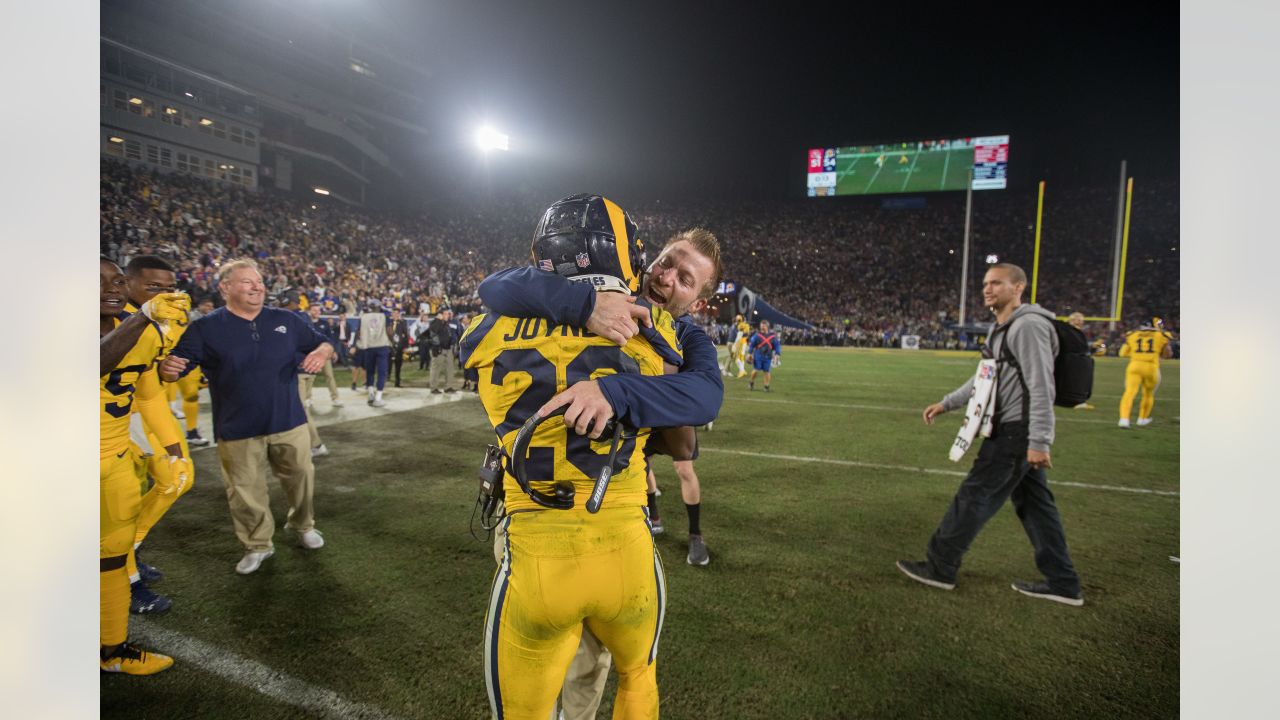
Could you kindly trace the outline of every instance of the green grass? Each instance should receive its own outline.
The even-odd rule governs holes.
[[[967,470],[945,459],[959,416],[925,428],[918,412],[967,377],[977,355],[789,348],[769,394],[748,391],[744,380],[727,380],[725,404],[713,432],[701,434],[702,527],[712,555],[711,566],[695,569],[684,562],[686,534],[678,484],[668,462],[657,461],[667,533],[657,539],[668,573],[669,601],[658,669],[664,718],[814,718],[1175,717],[1179,710],[1179,565],[1179,497],[1059,485],[1054,488],[1087,602],[1080,610],[1026,598],[1009,589],[1010,580],[1036,577],[1031,548],[1009,506],[992,519],[967,555],[956,590],[944,593],[906,580],[894,567],[895,559],[920,557],[960,478],[909,469]],[[485,601],[494,566],[491,549],[468,534],[477,465],[491,434],[477,401],[468,400],[323,428],[331,455],[317,461],[316,516],[329,544],[315,554],[303,551],[280,529],[274,557],[251,577],[231,571],[241,553],[232,533],[214,451],[197,452],[198,484],[151,534],[146,559],[168,573],[159,589],[175,600],[175,610],[149,623],[204,642],[396,717],[488,718],[481,660]],[[1174,492],[1179,489],[1178,363],[1166,362],[1152,426],[1124,432],[1114,426],[1123,379],[1123,361],[1099,359],[1093,411],[1060,410],[1050,480]],[[150,678],[102,677],[102,718],[289,718],[323,716],[253,692],[179,658],[175,669]],[[891,469],[734,455],[738,451],[902,467]],[[272,487],[278,526],[284,525],[278,488]],[[610,717],[613,681],[599,716]],[[425,385],[415,369],[407,384]]]
[[[918,152],[913,148],[905,150],[886,152],[886,158],[882,168],[876,168],[875,161],[879,154],[850,156],[842,154],[837,165],[837,194],[876,194],[966,189],[967,171],[972,165],[973,150],[926,151]],[[900,164],[900,157],[907,156],[907,164]]]

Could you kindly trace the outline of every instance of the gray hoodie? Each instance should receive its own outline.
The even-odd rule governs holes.
[[[1029,413],[1029,448],[1047,453],[1054,439],[1055,419],[1053,405],[1055,398],[1054,363],[1059,347],[1057,334],[1051,323],[1055,315],[1035,304],[1022,304],[1014,310],[1009,321],[1013,323],[1009,330],[992,339],[988,336],[993,356],[998,360],[1002,357],[1003,344],[1008,343],[1009,351],[1021,368],[1022,377],[1030,394]],[[1023,419],[1023,383],[1018,379],[1019,370],[1006,362],[998,365],[996,419],[998,423],[1018,422]],[[973,381],[971,377],[966,383],[943,399],[942,404],[948,412],[965,407],[972,393]]]

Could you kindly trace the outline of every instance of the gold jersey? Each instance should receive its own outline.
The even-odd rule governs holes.
[[[672,316],[663,309],[650,307],[653,329],[644,328],[623,347],[590,332],[565,325],[555,326],[541,318],[514,318],[483,314],[472,321],[460,342],[465,367],[479,371],[479,396],[503,448],[510,451],[520,426],[553,396],[574,383],[624,372],[661,376],[665,362],[678,366],[682,361]],[[560,415],[541,423],[531,440],[526,467],[532,488],[541,492],[552,492],[553,482],[567,480],[574,482],[578,506],[585,503],[600,470],[608,459],[611,438],[594,441],[566,427]],[[613,475],[602,508],[646,505],[646,476],[643,452],[649,429],[642,429],[634,439],[623,440],[618,451],[618,464],[624,466]],[[509,472],[504,479],[507,513],[540,508],[520,488]]]
[[[129,429],[130,415],[137,399],[139,405],[146,403],[157,403],[167,411],[167,405],[155,366],[165,351],[165,339],[158,325],[153,322],[114,369],[100,378],[100,457],[118,456],[128,450],[130,441]],[[119,325],[121,320],[115,319],[115,326]]]
[[[1127,334],[1119,353],[1121,357],[1129,357],[1132,362],[1139,362],[1157,365],[1165,348],[1170,343],[1170,338],[1168,334],[1162,331],[1151,329],[1140,329]]]

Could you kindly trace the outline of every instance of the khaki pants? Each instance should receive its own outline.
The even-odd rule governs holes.
[[[442,389],[451,385],[453,381],[453,360],[452,353],[447,350],[431,358],[430,371],[430,385],[432,389]]]
[[[590,631],[584,624],[581,640],[566,674],[559,701],[561,713],[557,714],[553,711],[551,720],[594,720],[604,693],[612,660],[611,652]],[[500,523],[495,530],[494,547],[495,560],[501,565],[506,543],[505,523]]]
[[[230,510],[237,537],[248,551],[261,552],[271,549],[275,527],[269,504],[269,492],[262,464],[265,459],[284,490],[289,507],[286,522],[288,527],[300,534],[312,529],[315,525],[313,507],[314,475],[307,430],[300,426],[280,433],[237,440],[219,440],[217,447]]]
[[[338,390],[333,368],[333,359],[327,360],[323,369],[330,395],[332,400],[335,401],[339,400]]]
[[[312,391],[316,375],[301,373],[297,376],[299,380],[299,391],[306,417],[306,425],[312,449],[323,445],[309,405],[312,395]]]

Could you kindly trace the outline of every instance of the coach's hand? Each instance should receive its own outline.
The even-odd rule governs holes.
[[[565,427],[572,427],[580,435],[587,435],[590,427],[590,437],[595,440],[600,437],[606,424],[613,416],[614,412],[595,380],[578,382],[553,397],[539,409],[539,416],[546,417],[560,407],[568,405],[564,418]]]
[[[326,363],[332,356],[334,351],[329,343],[325,342],[320,344],[317,348],[309,353],[303,360],[301,364],[301,369],[308,374],[317,374],[322,371]]]
[[[172,355],[168,355],[159,365],[158,372],[161,378],[167,382],[175,382],[185,370],[189,362],[187,359]]]
[[[923,412],[923,419],[926,425],[932,425],[936,417],[946,412],[944,406],[940,403],[934,403],[925,408]]]
[[[637,321],[648,327],[652,327],[649,311],[646,307],[635,305],[636,298],[615,292],[597,292],[594,308],[585,326],[588,330],[621,346],[638,333]]]
[[[1027,460],[1029,465],[1035,469],[1048,469],[1052,468],[1049,451],[1040,451],[1032,449],[1027,449]]]

